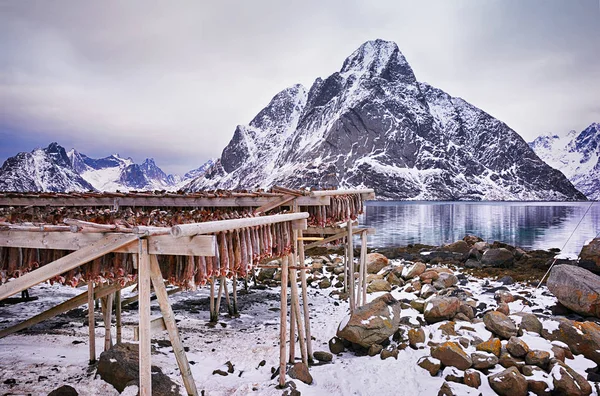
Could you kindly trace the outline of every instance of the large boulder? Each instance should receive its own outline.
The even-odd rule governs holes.
[[[353,314],[339,325],[337,336],[348,341],[362,346],[368,348],[374,344],[381,344],[394,334],[399,327],[400,317],[400,303],[389,293],[377,298],[371,302],[356,309]]]
[[[421,262],[417,262],[412,265],[413,266],[405,266],[401,274],[404,279],[408,280],[419,276],[423,273],[425,272],[426,268],[426,264],[425,264]]]
[[[574,311],[586,316],[591,316],[600,317],[600,276],[594,274],[586,269],[569,265],[558,265],[552,268],[547,282],[547,286],[550,292],[554,294],[561,304]]]
[[[458,282],[458,278],[453,274],[445,273],[445,272],[439,274],[439,278],[437,280],[433,281],[433,286],[437,289],[443,289],[451,287],[457,284]]]
[[[550,374],[552,377],[554,389],[552,393],[553,395],[564,396],[587,396],[592,393],[592,389],[588,381],[581,375],[576,372],[570,367],[558,361],[551,369]]]
[[[527,344],[521,339],[517,337],[513,336],[509,340],[506,346],[506,348],[511,355],[517,357],[521,358],[528,354],[529,348]]]
[[[459,344],[454,342],[446,342],[431,349],[431,356],[437,359],[445,366],[452,366],[461,370],[465,370],[471,367],[472,363],[471,357],[466,353],[463,350]]]
[[[376,279],[369,283],[367,287],[367,291],[368,293],[379,292],[387,292],[391,291],[392,288],[390,283],[384,279]]]
[[[499,395],[504,396],[527,396],[528,392],[528,386],[526,378],[522,375],[516,367],[511,367],[503,371],[488,377],[489,386]]]
[[[455,297],[436,297],[428,301],[424,310],[424,317],[428,324],[439,322],[439,321],[452,319],[458,311],[460,306],[460,300]]]
[[[485,251],[482,256],[481,261],[482,265],[485,266],[509,268],[514,265],[514,254],[509,250],[505,248],[492,248]]]
[[[367,273],[374,274],[378,273],[382,269],[388,265],[388,258],[380,253],[368,253],[366,259]]]
[[[139,349],[137,344],[121,343],[114,346],[100,355],[97,372],[101,379],[113,385],[119,392],[123,392],[128,385],[139,385]],[[156,366],[152,366],[152,386],[153,394],[180,396],[179,385],[174,382]]]
[[[503,339],[509,339],[513,336],[517,336],[517,328],[515,324],[509,317],[502,313],[497,311],[489,311],[484,315],[483,320],[486,328],[493,333],[499,336]]]
[[[544,330],[542,333],[545,338],[552,341],[560,341],[568,345],[571,351],[576,354],[582,354],[589,359],[600,365],[600,325],[594,322],[582,322],[572,321],[565,318],[558,318],[559,325],[558,328],[551,332]]]
[[[438,249],[441,251],[447,251],[457,253],[465,254],[469,252],[470,248],[468,244],[463,240],[459,240],[459,241],[446,245],[443,246]]]
[[[600,275],[600,238],[595,238],[588,244],[583,247],[580,253],[579,257],[579,261],[578,265],[595,273]]]

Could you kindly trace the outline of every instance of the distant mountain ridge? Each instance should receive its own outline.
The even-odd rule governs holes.
[[[600,123],[595,122],[580,132],[572,130],[566,134],[558,135],[541,135],[529,144],[539,157],[552,167],[563,172],[568,179],[583,193],[591,200],[600,200]]]
[[[363,44],[343,62],[342,68],[325,79],[317,78],[309,90],[299,84],[283,90],[247,125],[238,125],[229,144],[224,149],[221,156],[208,170],[185,187],[189,191],[220,188],[227,189],[266,187],[279,184],[291,187],[340,188],[368,187],[375,189],[378,197],[390,199],[455,200],[582,200],[586,198],[561,173],[545,164],[519,135],[502,122],[460,98],[453,97],[439,89],[417,81],[412,69],[394,42],[375,40]]]
[[[182,178],[178,176],[166,174],[155,162],[152,158],[145,159],[141,164],[137,164],[130,158],[124,158],[116,154],[98,159],[91,158],[73,149],[68,152],[57,143],[51,143],[48,147],[36,149],[29,153],[23,152],[6,160],[0,170],[0,191],[29,192],[45,191],[60,192],[109,191],[152,190],[166,190],[175,191],[179,189],[183,183],[187,182],[192,176]],[[206,166],[187,172],[195,176],[201,175]]]

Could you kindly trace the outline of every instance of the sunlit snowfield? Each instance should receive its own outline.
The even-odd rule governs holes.
[[[496,240],[529,249],[562,248],[592,202],[438,202],[374,201],[367,204],[366,212],[360,220],[361,224],[377,228],[377,234],[369,237],[369,247],[380,247],[404,246],[413,243],[436,245],[453,242],[462,238],[467,234],[477,235],[488,241]],[[577,255],[584,243],[597,235],[600,231],[600,203],[595,202],[564,250],[563,254]]]

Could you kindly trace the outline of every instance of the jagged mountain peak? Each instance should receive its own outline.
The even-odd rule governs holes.
[[[559,170],[589,199],[600,200],[600,124],[595,122],[579,132],[573,130],[566,133],[560,133],[552,135],[542,135],[538,137],[529,144],[539,157],[551,166]]]
[[[344,62],[339,73],[344,76],[353,75],[363,78],[367,78],[380,77],[389,80],[405,80],[404,82],[415,83],[416,79],[412,70],[406,59],[399,49],[395,42],[376,39],[377,40],[368,41],[363,44],[348,57]]]
[[[399,199],[544,200],[585,199],[560,172],[549,167],[537,157],[522,138],[505,124],[467,102],[426,84],[419,84],[410,66],[394,42],[375,40],[364,43],[346,59],[340,71],[323,79],[317,78],[304,98],[294,106],[278,104],[290,102],[287,94],[269,104],[249,126],[239,125],[220,158],[202,175],[187,186],[188,190],[223,188],[228,189],[266,187],[281,183],[293,187],[372,187],[380,197]]]

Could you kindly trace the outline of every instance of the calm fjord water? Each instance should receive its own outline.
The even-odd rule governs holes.
[[[367,203],[366,210],[360,220],[361,226],[375,227],[377,231],[376,235],[369,236],[369,247],[391,247],[417,243],[432,245],[439,245],[453,242],[462,238],[467,234],[477,235],[489,242],[496,240],[528,249],[538,249],[561,248],[567,240],[592,202],[453,202],[395,201],[372,201]],[[597,235],[600,231],[600,202],[595,202],[562,253],[577,255],[584,243]]]

